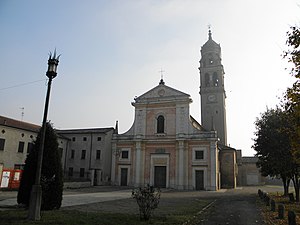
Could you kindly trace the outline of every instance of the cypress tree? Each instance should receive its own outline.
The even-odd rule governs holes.
[[[41,210],[49,210],[56,209],[60,208],[62,200],[63,186],[63,177],[61,161],[61,156],[58,147],[57,136],[54,130],[48,122],[46,125],[46,133],[44,147],[42,168],[41,175],[42,197],[42,201]],[[35,181],[37,160],[41,137],[41,128],[35,142],[32,150],[29,154],[26,160],[18,194],[17,200],[19,204],[25,204],[27,207],[29,204],[31,189]]]

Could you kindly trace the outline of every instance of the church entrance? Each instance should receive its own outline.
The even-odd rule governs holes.
[[[166,166],[155,166],[154,169],[154,185],[155,187],[166,188]]]
[[[121,184],[119,185],[123,186],[127,186],[127,182],[128,172],[128,168],[121,168]]]
[[[195,173],[195,178],[196,190],[204,190],[204,171],[202,170],[196,170]]]

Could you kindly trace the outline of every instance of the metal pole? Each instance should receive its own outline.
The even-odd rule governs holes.
[[[50,95],[51,86],[53,77],[51,75],[49,78],[46,97],[45,103],[43,120],[42,127],[42,131],[39,149],[38,156],[36,172],[35,183],[32,187],[30,198],[28,215],[28,219],[33,220],[40,220],[40,214],[42,195],[42,190],[40,182],[41,177],[41,173],[43,156],[45,137],[46,130],[46,126],[48,110]]]

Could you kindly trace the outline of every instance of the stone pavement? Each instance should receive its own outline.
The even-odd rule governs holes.
[[[110,201],[122,199],[131,198],[131,189],[123,189],[121,190],[113,188],[107,187],[98,187],[100,188],[94,187],[96,188],[92,188],[72,189],[64,190],[62,205],[61,207],[66,207],[70,206],[90,204],[92,203]],[[9,207],[17,205],[17,191],[0,191],[0,207],[2,208]]]
[[[76,194],[63,195],[62,207],[72,206],[77,205],[82,205],[94,203],[99,202],[103,202],[117,200],[129,198],[131,198],[131,190],[119,190],[121,191],[105,192],[90,193]]]

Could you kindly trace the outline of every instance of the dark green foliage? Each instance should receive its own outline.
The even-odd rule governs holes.
[[[139,188],[132,191],[132,196],[137,202],[139,206],[140,218],[141,219],[145,220],[149,220],[153,210],[158,207],[159,202],[160,198],[160,194],[161,192],[159,188],[154,188],[153,186],[147,185],[147,186],[143,188]]]
[[[291,70],[291,74],[295,77],[299,79],[300,77],[300,28],[297,26],[291,26],[290,29],[291,30],[287,32],[287,39],[286,43],[288,47],[288,48],[284,53],[284,59],[285,57],[288,61],[289,62],[293,64],[293,66]]]
[[[293,155],[295,161],[297,162],[298,166],[293,175],[292,180],[294,184],[296,199],[298,203],[300,200],[300,161],[300,123],[300,28],[297,26],[291,26],[289,31],[287,33],[287,49],[284,53],[284,57],[290,62],[292,66],[291,71],[291,75],[296,78],[296,80],[291,88],[288,88],[284,97],[284,101],[283,105],[289,117],[290,125],[288,132],[291,144],[291,151]]]
[[[289,115],[290,120],[292,125],[289,133],[290,135],[291,142],[293,153],[300,163],[300,149],[299,151],[300,145],[300,28],[296,26],[292,26],[287,33],[287,49],[284,53],[284,58],[286,58],[292,65],[291,71],[291,75],[297,78],[292,87],[288,88],[284,97],[284,106]]]
[[[33,147],[33,148],[29,154],[27,156],[25,163],[24,171],[23,171],[18,192],[17,198],[17,202],[20,204],[25,204],[27,207],[29,204],[29,202],[32,185],[34,184],[35,180],[36,167],[37,163],[37,158],[38,148],[35,143]]]
[[[58,147],[57,137],[54,130],[51,125],[47,122],[46,128],[45,143],[44,148],[42,168],[41,175],[42,197],[42,210],[47,210],[56,209],[60,208],[62,200],[63,184],[63,178],[61,160],[59,152]],[[25,162],[25,166],[18,194],[18,203],[24,204],[28,206],[30,197],[31,188],[35,181],[37,158],[37,154],[39,150],[41,135],[41,129],[35,142],[33,149],[28,156]]]
[[[279,177],[283,180],[285,194],[288,194],[288,188],[289,180],[292,178],[296,165],[294,162],[292,153],[291,152],[291,148],[289,136],[287,130],[289,126],[289,121],[286,113],[279,108],[274,109],[268,109],[265,113],[261,114],[261,118],[257,118],[255,123],[256,129],[254,143],[253,147],[256,152],[256,156],[258,157],[258,161],[257,165],[260,169],[263,176]]]

